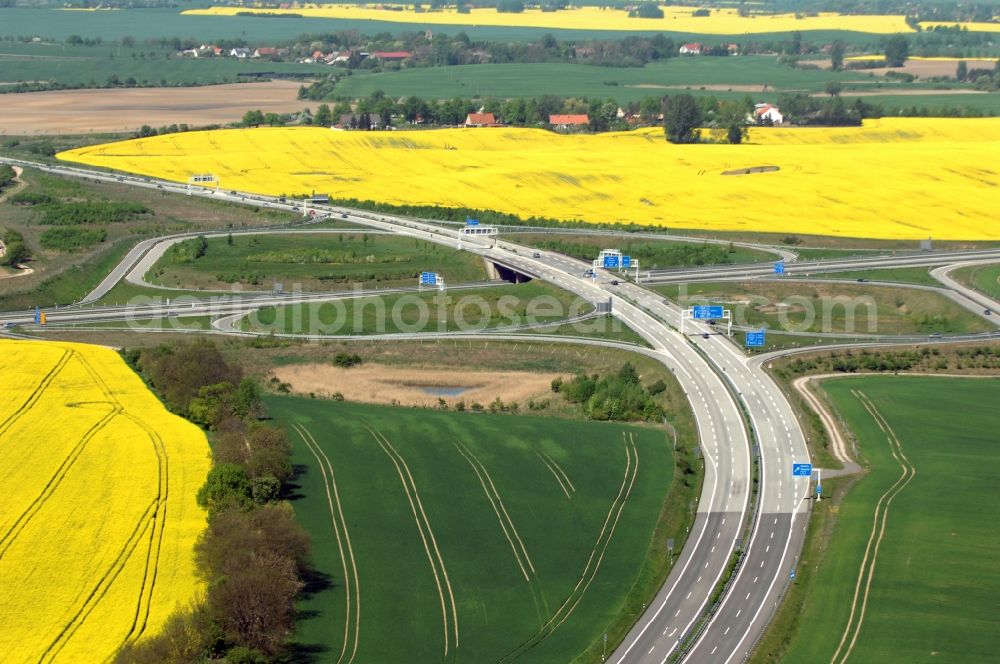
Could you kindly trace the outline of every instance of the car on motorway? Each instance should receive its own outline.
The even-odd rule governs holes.
[[[583,272],[583,276],[588,278],[594,276],[594,272],[592,269],[588,269]]]
[[[984,315],[992,315],[992,313],[991,309],[985,309],[984,311]]]
[[[348,214],[347,213],[343,213],[340,215],[342,219],[346,219],[348,218]]]
[[[705,339],[709,339],[710,335],[706,332],[702,334],[702,338]]]
[[[936,332],[928,335],[929,338],[940,338],[942,337],[942,333],[940,332]]]
[[[541,254],[538,252],[534,252],[532,257],[535,258],[541,258]]]
[[[864,278],[858,278],[856,281],[859,283],[867,283],[868,281],[868,279]]]

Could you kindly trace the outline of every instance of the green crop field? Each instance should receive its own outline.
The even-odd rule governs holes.
[[[661,286],[655,289],[673,299],[679,299],[685,304],[716,303],[732,307],[734,325],[766,326],[774,331],[815,332],[842,334],[876,334],[880,335],[985,332],[996,328],[986,320],[937,293],[914,289],[864,284],[833,284],[820,281],[787,281],[781,282],[731,283],[701,283]]]
[[[566,97],[613,98],[622,103],[647,97],[686,92],[741,99],[748,94],[759,96],[763,93],[771,97],[781,92],[823,93],[826,83],[836,81],[842,85],[845,99],[854,91],[870,93],[884,91],[889,94],[877,97],[865,97],[865,101],[878,101],[892,107],[927,106],[968,106],[1000,110],[1000,94],[926,94],[932,85],[924,83],[891,83],[861,71],[832,71],[794,68],[778,64],[775,56],[675,58],[634,68],[614,68],[568,63],[526,63],[471,65],[411,69],[385,73],[357,73],[338,84],[334,94],[360,98],[379,90],[392,97],[414,95],[427,98],[478,97],[533,97],[547,94]]]
[[[271,72],[278,76],[292,74],[328,74],[328,67],[300,64],[293,62],[271,62],[256,60],[240,60],[233,58],[203,58],[199,59],[178,57],[173,49],[143,44],[120,48],[114,44],[103,44],[95,46],[72,46],[59,43],[18,43],[0,42],[0,90],[19,82],[50,82],[73,86],[91,86],[104,84],[112,75],[123,83],[131,78],[143,85],[170,86],[228,83],[253,80],[245,77],[263,72]],[[81,16],[77,11],[70,15]],[[100,12],[105,15],[114,12]]]
[[[231,245],[227,237],[210,238],[206,242],[204,254],[195,258],[190,248],[200,240],[190,240],[167,251],[148,274],[152,282],[171,287],[201,289],[226,289],[237,282],[249,289],[270,289],[275,281],[282,283],[286,292],[296,289],[308,291],[345,289],[354,285],[368,287],[415,286],[421,271],[434,271],[443,275],[447,284],[486,280],[485,265],[480,257],[422,240],[348,230],[334,232],[272,235],[233,235]]]
[[[1000,299],[1000,264],[992,265],[977,266],[962,268],[953,272],[952,276],[964,283],[994,298]]]
[[[520,416],[438,412],[275,396],[267,401],[271,415],[287,429],[294,444],[294,464],[304,469],[294,506],[299,519],[312,535],[316,565],[329,579],[329,586],[304,600],[296,641],[319,661],[335,661],[343,651],[363,662],[497,661],[517,655],[520,662],[569,662],[599,640],[626,605],[643,568],[673,475],[673,459],[664,433],[651,428]]]
[[[590,303],[554,286],[533,281],[529,283],[447,291],[427,290],[422,292],[371,296],[320,303],[309,303],[265,308],[243,320],[243,329],[254,331],[317,334],[369,334],[462,331],[521,325],[528,323],[547,323],[586,313],[594,308]],[[581,335],[593,325],[593,321],[581,323]],[[602,326],[594,332],[603,331],[605,321],[601,319]]]
[[[849,635],[839,653],[844,656],[858,625],[857,640],[847,662],[994,662],[1000,645],[1000,632],[996,628],[1000,579],[995,552],[1000,549],[1000,533],[995,526],[1000,516],[1000,504],[995,499],[996,476],[1000,471],[1000,423],[995,406],[1000,400],[1000,380],[911,377],[863,377],[825,381],[824,386],[859,443],[860,453],[871,469],[845,496],[832,517],[836,520],[825,544],[818,569],[811,572],[794,635],[782,662],[829,662],[846,630]],[[870,580],[867,572],[856,600],[859,572],[876,523],[875,537],[881,537]],[[898,492],[889,504],[884,534],[875,509],[881,514],[894,485]],[[868,408],[872,408],[892,433],[887,436]],[[760,651],[760,661],[775,661],[777,653]],[[812,571],[816,558],[804,562]],[[856,612],[849,629],[852,605]]]

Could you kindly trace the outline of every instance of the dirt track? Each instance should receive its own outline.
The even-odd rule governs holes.
[[[0,116],[0,134],[19,135],[135,131],[143,125],[158,126],[186,123],[193,126],[228,123],[239,120],[248,109],[259,109],[264,112],[289,113],[316,104],[296,99],[300,83],[291,81],[272,81],[268,82],[193,87],[80,90],[11,94],[0,95],[0,103],[5,111]]]

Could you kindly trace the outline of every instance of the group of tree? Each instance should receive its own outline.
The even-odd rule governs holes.
[[[204,602],[172,617],[160,635],[126,647],[119,655],[119,662],[211,661],[256,662],[270,661],[282,654],[294,626],[297,600],[312,575],[309,562],[310,546],[308,534],[296,522],[292,508],[285,500],[292,477],[291,448],[283,429],[263,423],[265,412],[255,382],[243,376],[239,366],[227,362],[216,345],[204,339],[191,343],[122,352],[127,362],[138,369],[170,409],[207,429],[213,438],[212,467],[196,499],[208,511],[208,526],[196,545],[197,568],[207,587]]]
[[[596,420],[625,421],[657,421],[663,417],[664,413],[662,406],[658,403],[655,397],[667,388],[662,379],[647,387],[643,383],[635,367],[630,363],[625,363],[616,373],[603,376],[597,374],[589,375],[580,373],[567,382],[558,377],[551,384],[552,391],[561,395],[569,402],[581,405],[583,411],[588,418]]]
[[[14,229],[2,229],[0,236],[5,248],[4,253],[0,258],[0,265],[7,267],[15,267],[25,262],[31,258],[31,254],[30,250],[25,243],[23,236],[20,232]]]
[[[7,164],[0,164],[0,193],[5,188],[10,186],[15,183],[16,174],[12,167]]]

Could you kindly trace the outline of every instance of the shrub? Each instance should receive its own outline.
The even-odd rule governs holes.
[[[65,252],[87,248],[105,241],[108,233],[103,229],[82,228],[74,227],[56,227],[45,230],[38,239],[43,248]]]

